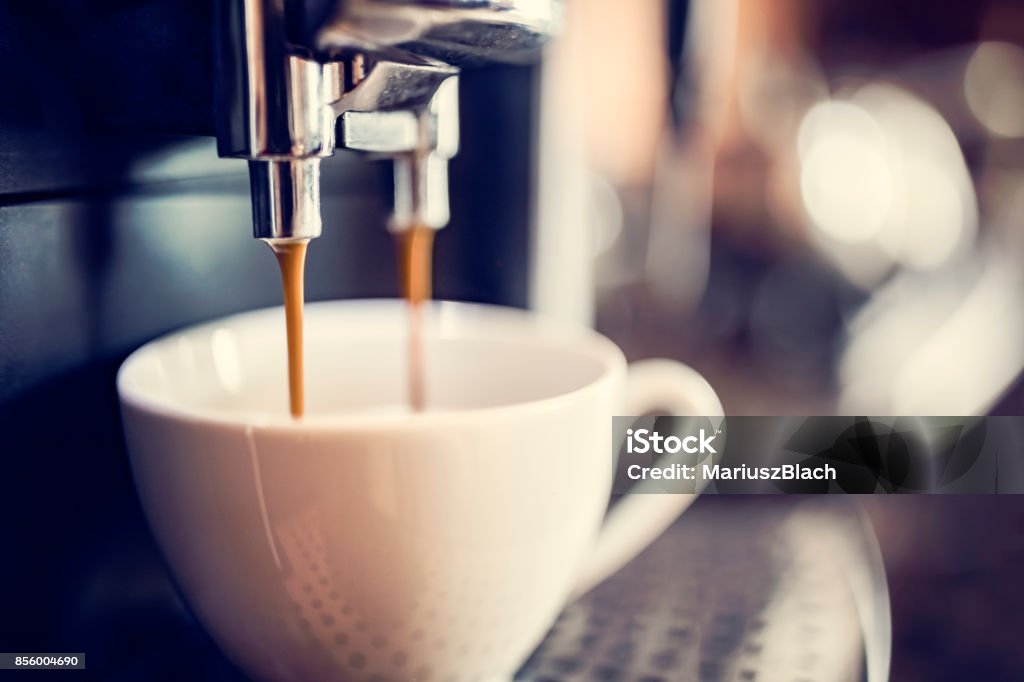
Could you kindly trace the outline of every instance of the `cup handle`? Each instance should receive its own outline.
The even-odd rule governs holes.
[[[628,494],[608,513],[591,554],[585,564],[570,595],[575,598],[585,593],[621,568],[669,527],[674,520],[696,499],[698,494]],[[693,369],[683,364],[668,359],[650,359],[631,364],[627,375],[625,397],[625,414],[641,416],[658,410],[673,415],[689,415],[713,417],[724,417],[724,411],[718,396],[708,382]]]

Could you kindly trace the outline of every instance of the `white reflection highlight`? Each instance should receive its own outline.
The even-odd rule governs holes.
[[[434,321],[435,329],[434,334],[441,339],[447,340],[458,338],[461,330],[463,317],[467,312],[461,311],[458,305],[445,302],[440,302],[426,309],[431,313],[425,316],[424,322]],[[403,315],[407,323],[408,316]]]
[[[967,65],[964,78],[964,93],[968,106],[978,121],[993,134],[1004,137],[1024,137],[1024,50],[1013,44],[1001,42],[986,42],[978,46]]]
[[[137,156],[127,176],[147,182],[158,182],[179,180],[184,178],[209,177],[246,174],[245,160],[237,159],[223,159],[218,156],[216,139],[202,137],[181,140]]]
[[[213,333],[211,339],[211,347],[214,369],[220,384],[230,393],[239,393],[242,387],[243,379],[238,341],[234,332],[226,328],[218,328]]]
[[[221,272],[225,264],[227,253],[236,253],[240,242],[251,230],[248,199],[242,195],[189,193],[164,196],[143,197],[136,201],[116,203],[115,224],[132,226],[132,232],[143,240],[146,250],[178,274],[184,265],[197,277],[191,279],[181,278],[180,286],[185,293],[201,292],[206,295],[209,284],[208,278]]]
[[[624,211],[616,189],[606,178],[597,174],[591,174],[590,178],[591,200],[593,208],[591,212],[594,227],[593,248],[593,256],[599,256],[610,250],[619,239],[623,232],[624,220]]]
[[[177,343],[178,365],[185,368],[181,373],[183,374],[194,369],[197,364],[197,360],[194,347],[190,339],[186,335],[181,335],[178,339]]]
[[[180,335],[175,345],[177,357],[169,363],[165,363],[164,370],[170,382],[169,386],[175,395],[181,398],[188,398],[193,390],[188,377],[195,377],[199,363],[198,355],[192,342],[187,335]]]

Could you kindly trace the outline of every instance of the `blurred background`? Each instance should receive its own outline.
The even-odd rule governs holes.
[[[1024,5],[1012,0],[567,0],[564,32],[534,65],[467,68],[461,86],[462,149],[452,166],[452,223],[437,239],[437,297],[516,305],[598,327],[635,359],[660,355],[685,360],[706,375],[730,414],[1020,415],[1024,407]],[[0,650],[87,650],[96,679],[137,679],[167,665],[172,679],[201,678],[188,660],[219,660],[178,603],[141,516],[123,450],[113,377],[120,360],[144,341],[186,324],[279,301],[273,258],[252,239],[245,163],[216,158],[213,135],[211,7],[201,0],[43,0],[32,3],[0,2],[0,462],[0,513],[9,550],[0,570]],[[1016,497],[865,499],[885,560],[893,607],[893,680],[1016,680],[1024,677],[1024,656],[1012,635],[1024,631],[1024,503]],[[388,167],[341,153],[324,164],[324,235],[309,253],[309,299],[396,295],[392,241],[384,229],[392,190]]]
[[[691,3],[678,62],[657,53],[667,16],[661,4],[602,1],[574,4],[584,74],[579,81],[585,96],[586,144],[595,226],[597,325],[637,357],[666,355],[692,362],[719,391],[728,414],[1016,414],[1024,408],[1021,374],[1024,358],[1024,142],[1024,4],[1011,1],[973,2],[746,0]],[[1015,577],[1024,569],[1024,501],[1017,498],[874,498],[866,501],[886,560],[893,619],[893,680],[1013,680],[1024,676],[1024,660],[1007,639],[1024,628],[1024,591]]]

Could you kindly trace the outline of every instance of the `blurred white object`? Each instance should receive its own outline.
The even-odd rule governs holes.
[[[968,62],[964,79],[964,94],[971,112],[992,134],[1003,137],[1024,137],[1024,51],[1019,46],[1002,42],[986,42],[979,45]]]
[[[537,190],[528,298],[530,308],[546,316],[566,322],[589,326],[594,322],[594,236],[590,218],[588,172],[585,161],[585,140],[579,122],[584,113],[581,82],[585,63],[579,25],[580,4],[571,2],[566,5],[567,19],[564,34],[550,46],[542,66],[537,167]]]
[[[927,103],[895,85],[871,83],[844,97],[816,105],[805,116],[798,135],[797,146],[801,162],[801,197],[822,252],[852,281],[864,287],[874,286],[896,266],[925,271],[939,268],[972,249],[977,231],[978,207],[972,180],[955,135],[941,115]]]
[[[832,589],[819,591],[838,606],[845,603],[847,609],[852,608],[863,639],[865,659],[864,679],[868,682],[888,682],[892,653],[892,626],[888,585],[881,551],[870,520],[858,503],[830,499],[806,503],[792,514],[781,531],[793,550],[794,562],[814,567]],[[789,620],[797,622],[804,611],[799,605],[807,598],[798,588],[793,596],[797,606]],[[788,643],[803,639],[801,632],[794,632]],[[781,681],[794,678],[764,676],[766,681],[777,679]],[[836,650],[842,646],[842,639],[831,643]],[[805,679],[798,674],[795,679]]]
[[[883,286],[851,323],[849,340],[839,367],[840,391],[839,414],[958,415],[985,414],[1024,369],[1024,274],[1017,259],[1004,250],[993,248],[937,274],[903,274]]]
[[[666,130],[665,141],[658,157],[651,204],[651,222],[648,238],[645,270],[651,293],[661,304],[678,312],[690,310],[698,304],[705,290],[709,276],[714,155],[712,147],[697,138],[681,148],[671,132]]]
[[[643,186],[649,180],[666,109],[665,8],[662,2],[623,3],[619,0],[566,0],[565,32],[550,45],[543,65],[538,156],[538,202],[536,211],[530,307],[560,319],[590,324],[594,314],[595,254],[610,254],[613,267],[602,270],[605,285],[636,279],[638,268],[630,263],[630,249],[614,252],[632,239],[623,233],[622,209],[614,188]]]
[[[814,106],[806,115],[800,127],[797,143],[801,159],[801,191],[805,206],[812,221],[826,237],[837,242],[855,244],[873,241],[883,229],[892,209],[895,180],[884,133],[878,121],[861,106],[849,102],[829,101]]]
[[[692,110],[687,112],[688,120],[682,129],[675,129],[671,121],[663,128],[654,162],[649,230],[644,269],[651,293],[659,303],[677,312],[688,311],[698,304],[705,291],[709,274],[712,209],[716,148],[720,144],[727,115],[729,84],[734,80],[739,13],[737,0],[695,0],[691,5],[684,48],[687,71],[680,76],[685,83],[675,83],[676,88],[686,88]]]

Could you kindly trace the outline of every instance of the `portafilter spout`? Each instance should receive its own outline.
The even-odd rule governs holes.
[[[218,149],[220,156],[249,159],[255,237],[270,241],[308,240],[321,234],[319,162],[339,147],[395,159],[395,213],[390,226],[398,231],[414,224],[438,228],[448,223],[447,162],[458,150],[457,65],[475,61],[521,61],[535,53],[558,24],[560,0],[218,0]]]

